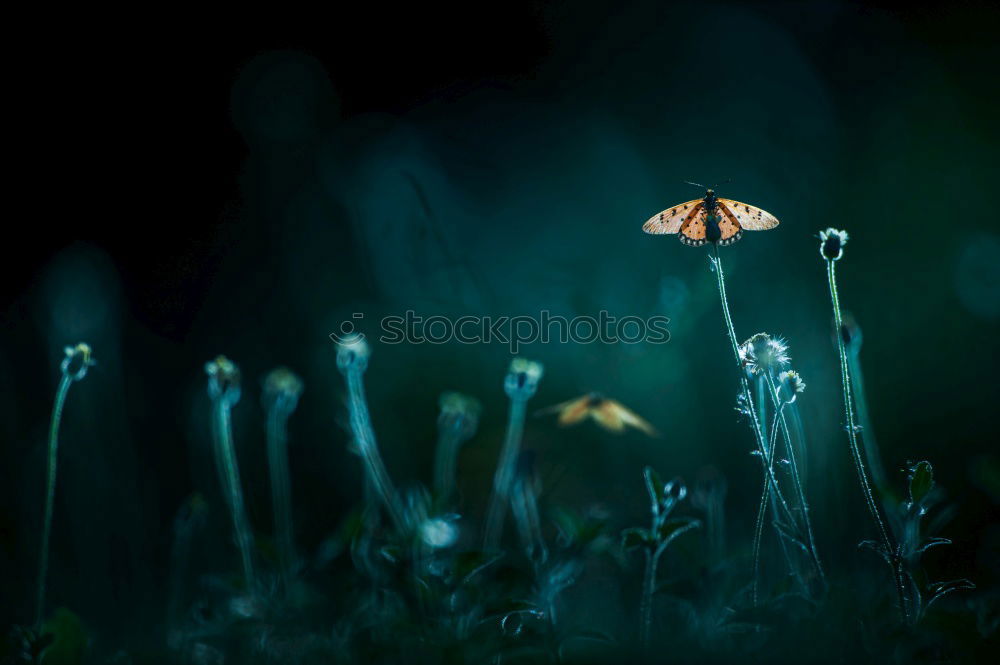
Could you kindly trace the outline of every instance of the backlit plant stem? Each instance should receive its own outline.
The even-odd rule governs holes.
[[[35,625],[40,626],[43,618],[52,522],[53,518],[58,456],[58,435],[65,403],[70,387],[74,381],[82,380],[93,363],[90,347],[80,342],[76,347],[66,347],[65,352],[66,356],[61,363],[61,378],[57,389],[51,417],[48,439],[46,481],[46,496],[43,517],[42,540],[39,555],[39,565],[36,589],[36,608]]]
[[[755,524],[755,531],[752,551],[753,563],[752,590],[752,602],[755,607],[758,603],[758,597],[761,543],[768,498],[770,494],[770,478],[773,473],[773,462],[779,421],[778,417],[782,405],[776,405],[777,412],[774,417],[769,446],[770,458],[768,466],[772,473],[765,475],[765,483]]]
[[[248,590],[254,590],[256,586],[256,577],[252,551],[253,539],[246,512],[239,471],[232,434],[231,417],[231,401],[224,397],[220,397],[215,400],[213,418],[213,431],[215,442],[216,458],[224,493],[226,497],[233,524],[235,538],[240,553],[242,569]]]
[[[789,467],[792,477],[797,499],[801,510],[808,543],[809,553],[821,581],[825,587],[825,576],[815,543],[809,510],[800,476],[791,434],[784,411],[786,404],[778,395],[777,387],[770,372],[763,372],[771,394],[776,412],[775,419],[780,422],[788,454]],[[772,459],[775,451],[772,446]]]
[[[366,469],[367,476],[391,519],[395,528],[401,532],[405,527],[402,510],[396,493],[378,450],[364,393],[363,374],[366,369],[369,352],[367,345],[362,338],[353,338],[340,344],[337,358],[338,366],[345,377],[348,389],[348,403],[351,429]]]
[[[297,559],[294,541],[294,531],[292,518],[291,489],[287,446],[288,442],[287,423],[297,404],[302,388],[302,381],[288,369],[280,368],[272,371],[267,377],[264,386],[265,407],[267,414],[267,448],[271,486],[272,504],[278,553],[279,572],[284,590],[288,591]]]
[[[745,369],[740,366],[739,371],[742,391],[756,441],[758,452],[766,474],[772,483],[774,491],[785,514],[791,523],[796,523],[786,500],[781,493],[775,476],[769,462],[769,455],[767,450],[761,423],[758,418]],[[721,303],[728,334],[737,364],[741,365],[739,350],[739,346],[732,321],[726,294],[723,269],[717,246],[716,246],[714,263]]]
[[[841,331],[842,327],[842,317],[836,283],[835,266],[836,259],[826,258],[828,282],[833,311],[840,364],[846,425],[851,454],[867,507],[876,525],[892,570],[902,617],[904,623],[908,622],[908,615],[904,585],[904,574],[896,547],[893,543],[875,501],[858,444],[851,393],[851,386],[846,349]]]
[[[510,406],[506,434],[494,478],[493,489],[488,509],[484,535],[484,550],[493,552],[498,548],[509,500],[522,438],[526,414],[526,405],[535,392],[543,371],[541,364],[519,358],[515,358],[512,362],[505,380],[504,389],[510,399]]]

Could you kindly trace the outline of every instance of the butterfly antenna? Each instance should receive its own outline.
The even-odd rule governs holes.
[[[732,182],[732,178],[730,177],[714,186],[714,189],[718,189],[719,185],[723,185],[728,184]]]
[[[698,187],[702,189],[706,189],[707,188],[703,185],[696,183],[688,181],[682,181],[686,184],[687,184]]]

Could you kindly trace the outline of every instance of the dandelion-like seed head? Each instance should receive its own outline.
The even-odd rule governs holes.
[[[305,387],[300,377],[286,367],[280,367],[271,371],[265,378],[263,384],[263,396],[265,405],[279,406],[289,412],[295,409],[298,399]]]
[[[757,333],[739,347],[740,363],[749,373],[755,375],[765,370],[779,371],[786,367],[790,361],[787,342],[780,338],[774,338],[765,333]]]
[[[237,403],[241,394],[241,388],[240,383],[241,375],[237,366],[225,356],[221,355],[205,364],[205,370],[209,378],[208,389],[211,399],[224,399],[231,405]]]
[[[370,355],[370,348],[362,335],[358,334],[352,334],[347,336],[338,343],[337,364],[341,372],[345,374],[351,370],[360,372],[364,372],[367,368],[368,358]]]
[[[844,246],[847,244],[849,237],[847,232],[830,227],[818,233],[821,241],[820,250],[821,255],[826,259],[835,261],[840,259],[842,255]]]
[[[777,392],[779,399],[786,403],[790,403],[794,402],[798,394],[804,392],[806,385],[800,375],[795,370],[787,370],[782,372],[778,376],[778,381]]]
[[[535,394],[538,383],[544,372],[544,366],[540,363],[522,358],[513,358],[505,382],[505,391],[511,399],[527,400]]]
[[[90,367],[97,363],[92,357],[92,348],[87,344],[82,342],[74,346],[67,346],[64,348],[65,356],[60,366],[63,374],[74,381],[82,380]]]

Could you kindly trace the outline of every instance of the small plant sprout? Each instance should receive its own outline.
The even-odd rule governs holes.
[[[213,404],[212,427],[215,459],[221,486],[232,520],[235,540],[239,549],[245,584],[250,594],[256,591],[256,577],[253,556],[253,537],[246,511],[232,432],[231,409],[241,398],[241,374],[236,365],[224,356],[219,356],[214,360],[205,364],[205,370],[208,376],[208,392]]]
[[[645,650],[649,648],[652,619],[652,608],[659,559],[673,540],[684,533],[700,526],[700,520],[688,517],[669,518],[672,511],[687,495],[686,485],[679,478],[664,484],[656,471],[647,466],[643,472],[645,484],[649,495],[652,519],[650,528],[630,528],[622,531],[622,546],[626,551],[642,548],[645,555],[645,568],[640,603],[639,621],[640,645]]]
[[[904,573],[900,552],[892,539],[875,501],[857,439],[858,429],[855,420],[847,352],[844,338],[840,333],[843,327],[843,321],[836,281],[835,264],[841,258],[849,236],[846,231],[829,228],[819,233],[821,255],[826,262],[829,289],[834,318],[834,329],[839,355],[846,428],[851,455],[866,504],[878,531],[881,547],[887,562],[892,569],[900,612],[904,623],[910,622],[904,586]]]
[[[929,548],[951,544],[951,539],[936,537],[924,537],[922,521],[938,500],[932,465],[925,460],[912,465],[906,470],[908,483],[908,499],[899,506],[900,543],[899,548],[901,563],[904,567],[910,593],[906,610],[910,623],[914,625],[920,621],[934,602],[951,592],[977,588],[969,579],[957,579],[944,582],[930,582],[920,567],[920,559]],[[878,541],[863,541],[860,546],[874,550],[892,565],[892,558]]]
[[[348,390],[348,403],[351,431],[364,464],[367,477],[373,490],[382,503],[397,530],[403,531],[405,526],[403,514],[398,497],[379,453],[371,422],[364,391],[363,376],[367,368],[370,349],[361,335],[350,335],[338,344],[337,361],[338,368],[345,378]]]
[[[287,449],[287,421],[296,407],[303,388],[302,379],[286,368],[276,368],[265,377],[263,388],[263,398],[267,419],[267,447],[271,486],[271,490],[280,579],[284,590],[288,591],[297,561],[292,520],[291,487]]]
[[[439,436],[435,452],[434,487],[439,499],[448,500],[455,490],[456,468],[458,453],[462,444],[473,436],[477,430],[481,406],[477,399],[454,392],[446,392],[441,395],[438,422]]]
[[[513,358],[504,382],[504,390],[511,401],[506,434],[494,478],[493,489],[488,509],[484,537],[484,550],[494,551],[498,548],[515,473],[524,427],[527,403],[535,393],[545,368],[540,363],[521,358]]]
[[[49,430],[46,481],[46,497],[44,506],[41,547],[39,553],[39,565],[36,589],[36,608],[35,625],[40,627],[44,614],[45,594],[57,472],[58,448],[58,434],[65,402],[71,385],[85,377],[89,368],[95,364],[90,346],[82,342],[72,347],[68,346],[64,348],[65,356],[60,364],[61,377],[56,393]]]

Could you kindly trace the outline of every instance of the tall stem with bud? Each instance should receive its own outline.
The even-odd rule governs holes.
[[[850,451],[868,511],[876,525],[885,556],[892,569],[901,615],[905,624],[909,620],[905,590],[905,576],[899,554],[876,504],[871,486],[857,440],[857,429],[852,399],[848,359],[843,337],[841,333],[843,322],[836,281],[835,264],[842,256],[844,246],[848,239],[848,233],[830,228],[820,233],[821,244],[820,251],[827,265],[827,276],[833,312],[840,367],[846,426]]]

